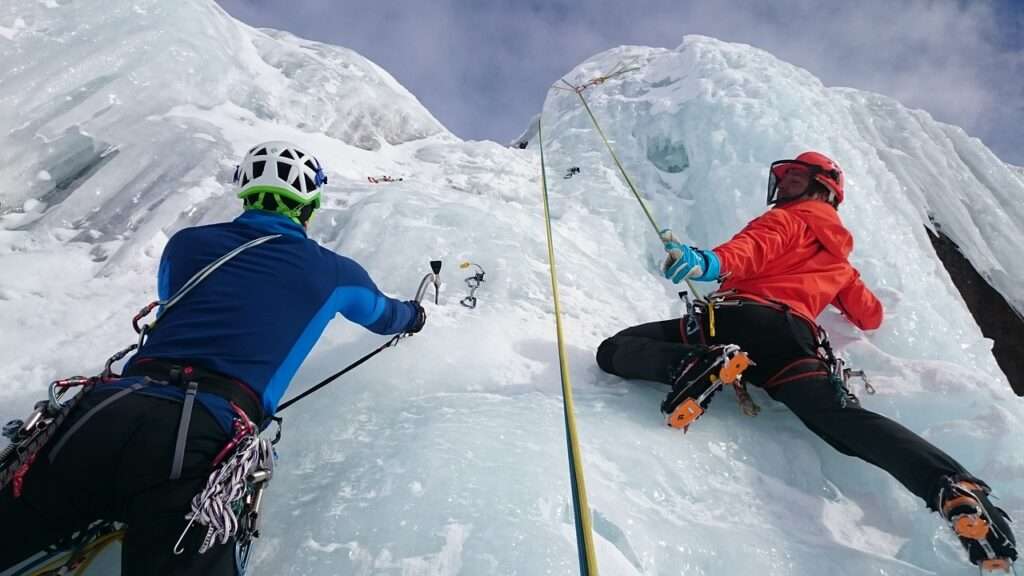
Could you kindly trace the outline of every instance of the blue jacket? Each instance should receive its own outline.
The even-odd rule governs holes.
[[[417,320],[415,305],[410,301],[402,302],[383,295],[359,263],[330,251],[307,238],[304,228],[282,215],[251,209],[232,222],[182,229],[167,242],[159,266],[158,289],[160,300],[168,299],[202,267],[250,240],[275,233],[282,236],[243,251],[210,274],[173,307],[158,312],[156,324],[145,343],[129,363],[141,358],[184,360],[244,382],[260,399],[266,414],[273,415],[290,382],[331,319],[338,313],[380,335],[395,334],[411,329]],[[226,400],[211,394],[200,394],[198,398],[230,432],[233,414]],[[151,386],[140,393],[181,398],[184,392],[171,386]]]

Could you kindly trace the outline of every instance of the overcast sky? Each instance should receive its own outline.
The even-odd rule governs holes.
[[[427,0],[359,2],[346,0],[216,0],[232,15],[250,25],[283,29],[303,37],[351,48],[383,67],[415,95],[452,132],[464,139],[491,139],[505,144],[520,134],[532,116],[539,112],[548,87],[579,63],[598,52],[624,44],[675,48],[685,34],[700,34],[756,46],[812,72],[827,85],[859,88],[890,95],[908,106],[927,110],[938,120],[958,125],[980,138],[1003,160],[1024,166],[1024,3],[1020,0],[976,1],[876,0],[817,2],[810,0],[697,0],[660,0],[629,2],[618,0]]]

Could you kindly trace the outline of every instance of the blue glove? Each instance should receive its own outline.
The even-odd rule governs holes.
[[[662,267],[665,277],[677,284],[689,278],[701,281],[708,281],[717,279],[720,273],[720,261],[713,251],[699,249],[681,244],[668,228],[660,232],[664,248],[668,254]]]

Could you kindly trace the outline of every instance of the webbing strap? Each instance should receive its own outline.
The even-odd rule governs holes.
[[[200,283],[217,269],[236,256],[248,249],[281,236],[280,233],[257,238],[242,245],[223,255],[197,272],[176,292],[167,299],[152,302],[141,310],[133,319],[133,327],[139,335],[139,341],[136,346],[141,349],[147,335],[156,325],[159,320],[176,304]],[[150,313],[155,306],[161,306],[156,319],[148,325],[139,326],[138,322]]]
[[[197,381],[190,381],[186,390],[179,423],[174,454],[170,476],[170,480],[176,480],[180,478],[182,469],[189,427],[198,386]]]
[[[48,456],[50,463],[54,462],[58,454],[69,439],[75,433],[97,413],[122,398],[147,386],[149,384],[137,383],[116,393],[105,399],[91,409],[84,415],[66,432],[62,436]]]
[[[223,255],[203,268],[192,277],[169,299],[160,303],[164,308],[164,313],[168,308],[172,307],[215,270],[245,250],[281,236],[280,234],[273,234],[257,238],[237,247],[228,253]]]

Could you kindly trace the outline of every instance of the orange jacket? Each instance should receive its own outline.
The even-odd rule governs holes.
[[[784,303],[794,312],[813,322],[828,304],[834,304],[850,322],[862,329],[874,329],[881,325],[884,307],[860,279],[859,273],[847,260],[853,246],[852,234],[843,226],[835,209],[820,200],[804,200],[777,206],[752,221],[731,240],[713,249],[721,262],[722,290],[735,290],[739,295],[756,300]]]

